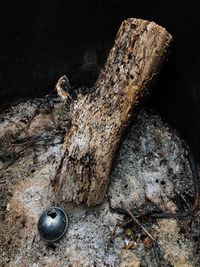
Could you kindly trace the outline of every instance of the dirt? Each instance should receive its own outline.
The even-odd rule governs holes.
[[[105,201],[100,206],[90,209],[83,205],[77,206],[71,203],[58,203],[69,215],[69,227],[67,233],[60,241],[50,244],[41,239],[37,230],[37,223],[40,214],[56,200],[51,188],[51,183],[59,163],[64,134],[67,130],[69,125],[69,116],[65,111],[65,105],[56,97],[48,96],[44,98],[25,102],[13,107],[0,115],[0,219],[0,266],[60,266],[153,266],[199,266],[200,258],[200,212],[196,211],[193,215],[185,218],[163,219],[154,219],[149,217],[150,213],[163,209],[171,212],[188,210],[193,202],[193,189],[191,169],[186,155],[187,149],[177,133],[172,129],[157,115],[149,111],[141,110],[137,118],[131,126],[121,145],[113,165],[111,180]],[[125,224],[131,218],[123,208],[122,204],[129,208],[139,221],[140,225],[132,222]],[[142,226],[156,239],[155,243],[141,227]]]

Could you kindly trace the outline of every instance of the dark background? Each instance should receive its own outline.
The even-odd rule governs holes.
[[[138,1],[116,0],[71,1],[67,0],[4,1],[0,0],[0,107],[4,109],[21,100],[54,92],[54,86],[58,78],[66,73],[74,86],[91,86],[95,81],[113,43],[115,34],[123,20],[129,17],[134,17],[152,20],[164,27],[173,35],[174,39],[173,47],[168,62],[163,69],[151,96],[147,99],[147,106],[159,113],[174,127],[175,127],[188,142],[196,155],[200,160],[200,70],[199,36],[200,29],[198,1]]]

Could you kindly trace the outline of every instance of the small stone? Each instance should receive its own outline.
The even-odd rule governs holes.
[[[174,267],[193,267],[193,265],[191,263],[185,262],[181,260],[177,260],[179,261],[175,262]]]
[[[133,249],[137,247],[137,243],[133,241],[131,241],[127,243],[125,247],[126,250]]]
[[[146,249],[147,247],[148,249],[152,247],[152,240],[148,237],[146,237],[143,242],[143,243]]]
[[[120,261],[119,267],[140,267],[141,265],[141,261],[134,253],[129,250],[122,250]]]

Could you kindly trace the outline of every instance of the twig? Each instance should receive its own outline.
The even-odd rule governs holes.
[[[41,140],[38,139],[38,137],[34,138],[33,136],[32,138],[26,141],[20,143],[19,141],[19,143],[13,142],[12,141],[12,146],[16,146],[15,147],[17,146],[18,147],[26,145],[34,144],[41,141]]]
[[[6,164],[5,169],[6,169],[12,165],[13,163],[14,165],[15,160],[17,160],[21,152],[22,152],[33,145],[32,144],[31,142],[30,144],[26,146],[17,152],[15,154],[12,160],[11,160]]]
[[[159,261],[159,257],[157,247],[158,249],[158,244],[156,240],[148,231],[139,221],[133,214],[125,204],[121,201],[122,208],[129,214],[132,219],[132,221],[133,221],[146,233],[152,241],[154,254],[155,256],[157,266],[160,266]]]
[[[119,224],[118,225],[118,226],[123,228],[127,226],[129,223],[133,222],[133,219],[132,218],[128,220]]]
[[[160,261],[159,258],[159,252],[158,254],[159,248],[157,242],[153,241],[152,245],[153,251],[156,261],[158,267],[160,266],[159,261]]]
[[[189,205],[186,199],[183,195],[182,193],[181,195],[180,195],[183,200],[187,206],[188,210],[189,209]]]
[[[17,128],[20,128],[27,136],[28,134],[26,128],[22,126],[19,122],[16,122],[9,118],[8,121],[13,124],[17,126]]]
[[[141,229],[149,236],[152,241],[156,242],[156,240],[147,230],[139,221],[133,214],[125,204],[121,201],[121,204],[123,208],[130,216],[137,225],[140,226]]]
[[[26,126],[27,131],[29,129],[31,124],[39,109],[42,103],[40,102],[35,109],[33,113]]]
[[[52,106],[51,108],[50,104],[48,100],[48,108],[47,109],[49,113],[50,118],[56,130],[60,129],[59,128],[55,120],[54,115],[52,111]]]
[[[34,235],[31,246],[33,246],[35,242],[36,236],[37,235]]]

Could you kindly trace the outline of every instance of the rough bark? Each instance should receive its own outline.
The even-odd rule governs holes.
[[[165,29],[152,22],[139,19],[127,19],[122,24],[116,36],[115,43],[109,54],[106,64],[99,77],[91,93],[79,99],[75,99],[72,95],[73,103],[73,109],[71,125],[69,130],[66,134],[62,152],[62,159],[53,184],[58,200],[63,201],[73,201],[77,203],[86,202],[89,206],[101,203],[106,191],[113,159],[123,133],[129,122],[134,112],[135,108],[149,88],[149,84],[157,73],[166,55],[172,37]]]

